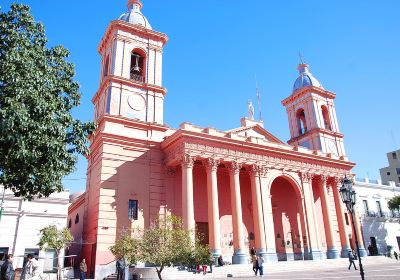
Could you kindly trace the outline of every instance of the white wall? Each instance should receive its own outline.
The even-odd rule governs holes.
[[[400,195],[400,188],[394,185],[390,186],[381,184],[379,181],[371,181],[367,179],[356,180],[355,185],[355,190],[357,194],[357,201],[356,201],[359,212],[363,228],[363,233],[366,249],[370,243],[370,237],[375,237],[377,242],[378,252],[380,254],[385,254],[387,250],[387,245],[393,246],[393,250],[399,252],[400,250],[396,237],[400,237],[400,224],[398,218],[393,218],[387,204],[390,199],[395,196]],[[379,201],[384,217],[380,217],[376,201]],[[367,201],[370,213],[368,215],[365,211],[363,200]],[[374,213],[379,214],[374,218]]]
[[[59,229],[66,226],[69,201],[69,191],[64,191],[59,193],[53,194],[48,198],[37,199],[32,201],[23,201],[21,198],[15,197],[11,191],[6,190],[3,205],[3,214],[0,223],[0,247],[9,247],[8,253],[15,255],[14,267],[22,267],[25,249],[30,248],[39,248],[38,244],[40,236],[40,229],[50,225],[56,225]],[[40,250],[39,255],[40,258],[45,257],[45,252]],[[0,194],[3,195],[3,187],[0,185]],[[40,259],[42,267],[45,259]]]

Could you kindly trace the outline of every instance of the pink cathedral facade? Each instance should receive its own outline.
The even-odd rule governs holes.
[[[163,119],[163,106],[167,91],[162,85],[162,64],[163,48],[168,40],[166,35],[153,29],[141,11],[142,3],[138,0],[128,0],[128,11],[118,19],[110,23],[98,47],[102,59],[100,86],[93,99],[97,128],[91,139],[87,184],[83,202],[84,222],[81,255],[87,261],[89,270],[99,276],[102,266],[107,266],[115,259],[109,250],[123,229],[148,226],[151,220],[159,215],[175,214],[182,217],[186,228],[201,231],[215,256],[221,255],[234,263],[248,263],[249,248],[253,247],[269,261],[347,257],[348,249],[355,246],[354,235],[358,234],[359,246],[364,249],[359,218],[356,214],[357,232],[352,231],[350,217],[341,201],[338,190],[345,175],[350,176],[354,164],[347,159],[335,111],[334,93],[324,89],[305,64],[298,65],[299,74],[292,93],[281,103],[286,107],[291,137],[286,144],[264,129],[262,122],[242,117],[240,127],[227,131],[199,127],[185,122],[177,129],[166,126]]]

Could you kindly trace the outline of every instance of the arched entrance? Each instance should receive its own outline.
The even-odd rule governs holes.
[[[296,260],[303,259],[304,247],[307,241],[304,224],[304,217],[302,207],[301,195],[297,186],[288,178],[282,176],[278,177],[272,182],[270,191],[272,204],[275,235],[276,251],[277,249],[278,260]]]

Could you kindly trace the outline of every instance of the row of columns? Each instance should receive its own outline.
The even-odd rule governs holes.
[[[253,210],[255,244],[258,254],[262,255],[269,261],[277,261],[271,197],[269,191],[266,187],[260,187],[267,185],[266,169],[252,164],[250,172],[251,191]],[[299,207],[302,218],[301,227],[307,237],[307,244],[304,249],[305,258],[312,259],[318,259],[323,258],[321,251],[321,244],[312,188],[312,175],[308,173],[300,173],[303,192]],[[242,165],[236,161],[232,161],[229,166],[233,235],[234,253],[232,263],[247,263],[247,257],[248,248],[245,248],[244,239],[239,175]],[[208,219],[209,229],[209,244],[215,257],[221,255],[221,239],[219,213],[217,178],[217,169],[220,161],[209,157],[205,162],[207,178]],[[189,155],[184,155],[182,159],[182,215],[185,228],[194,231],[195,227],[193,192],[193,172],[194,158]],[[327,189],[328,176],[322,175],[319,179],[319,188],[323,213],[327,246],[327,258],[339,258],[339,253],[336,244]],[[341,257],[347,257],[347,253],[350,248],[343,207],[338,190],[340,180],[336,177],[332,186],[339,228],[341,244]],[[357,234],[362,237],[361,228],[358,219]],[[362,238],[359,238],[362,247]]]

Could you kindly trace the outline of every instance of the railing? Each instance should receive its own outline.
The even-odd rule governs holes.
[[[400,212],[381,212],[369,211],[363,214],[364,219],[365,218],[374,218],[382,220],[393,219],[400,219]]]
[[[131,72],[130,77],[131,79],[135,81],[143,83],[144,81],[144,77],[141,75],[136,74],[132,73]]]

